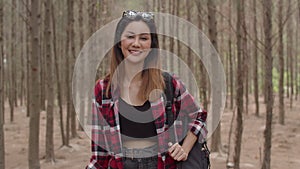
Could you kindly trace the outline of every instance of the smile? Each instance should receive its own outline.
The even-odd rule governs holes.
[[[139,55],[144,52],[140,50],[128,50],[131,55]]]

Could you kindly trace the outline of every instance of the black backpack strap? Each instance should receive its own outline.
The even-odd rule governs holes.
[[[174,115],[172,111],[172,107],[174,95],[174,87],[172,82],[172,78],[174,78],[167,72],[163,72],[163,75],[165,83],[165,87],[164,91],[166,98],[166,111],[165,109],[167,116],[167,122],[169,127],[168,131],[169,130],[170,137],[170,141],[173,142],[175,141],[175,137],[173,128],[170,128],[173,125],[174,121]]]

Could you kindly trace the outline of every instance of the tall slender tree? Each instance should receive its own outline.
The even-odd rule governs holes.
[[[45,9],[45,21],[44,38],[46,45],[45,53],[46,57],[46,65],[47,69],[46,75],[47,81],[47,107],[46,111],[47,111],[46,132],[46,153],[45,160],[48,161],[54,162],[55,161],[54,152],[54,146],[53,133],[54,129],[53,122],[54,97],[54,90],[53,86],[54,81],[53,74],[53,59],[51,49],[51,29],[50,25],[51,9],[51,2],[49,1],[44,1]]]
[[[57,97],[59,109],[59,119],[61,135],[62,145],[63,146],[67,145],[66,143],[64,127],[63,115],[62,98],[62,90],[60,78],[59,67],[59,62],[57,54],[57,48],[56,41],[57,43],[56,32],[56,20],[54,15],[55,13],[55,9],[53,3],[51,3],[51,19],[52,23],[53,41],[52,39],[53,45],[53,51],[54,59],[55,73],[57,89]]]
[[[5,168],[5,152],[4,135],[4,131],[3,127],[4,123],[4,62],[3,64],[4,59],[4,55],[3,48],[4,50],[3,35],[3,0],[0,0],[0,168],[3,169]]]
[[[31,91],[30,87],[31,89],[30,81],[31,77],[30,70],[30,63],[32,51],[31,50],[31,38],[31,27],[29,23],[27,26],[26,24],[26,49],[27,47],[26,55],[27,59],[26,66],[26,88],[27,88],[26,92],[26,96],[27,104],[26,103],[27,117],[31,116],[30,115],[30,108],[31,96],[30,91]],[[26,13],[26,17],[29,18],[30,18],[31,13],[28,8],[28,11]],[[26,0],[26,6],[29,7],[31,1],[30,0]]]
[[[234,88],[233,90],[234,84],[234,80],[233,82],[234,77],[234,73],[233,68],[234,67],[233,62],[234,64],[233,53],[234,53],[232,47],[232,38],[230,34],[228,38],[229,52],[229,63],[228,67],[229,65],[230,83],[229,81],[230,85],[230,108],[233,109],[234,101]],[[231,25],[232,23],[231,19],[232,13],[231,15],[232,7],[232,0],[229,0],[229,14],[228,25]]]
[[[38,59],[39,61],[39,22],[40,18],[39,9],[39,0],[31,0],[31,15],[30,19],[31,33],[31,43],[32,51],[30,69],[30,75],[31,73],[30,80],[30,85],[32,86],[30,89],[31,98],[31,102],[27,103],[30,104],[30,108],[31,112],[30,111],[29,132],[29,143],[28,152],[29,168],[32,169],[40,169],[39,154],[39,141],[40,113],[40,109],[39,102],[40,104],[39,81],[39,73],[40,75]]]
[[[79,32],[79,48],[81,49],[83,47],[84,43],[84,35],[83,18],[83,12],[84,0],[80,0],[78,6],[78,16]],[[84,117],[85,105],[86,104],[82,104],[80,108],[80,120],[85,118]],[[81,123],[81,125],[79,125],[79,130],[83,131],[84,121],[82,120]]]
[[[199,60],[199,64],[198,65],[199,69],[200,85],[200,95],[201,101],[203,105],[204,109],[208,110],[207,109],[208,104],[207,91],[207,82],[206,71],[204,66],[201,60]],[[201,1],[195,1],[197,7],[198,15],[198,27],[202,32],[203,30],[203,19],[204,21],[203,14],[203,7]],[[199,35],[199,46],[200,52],[203,52],[203,40]],[[200,55],[203,56],[203,54]]]
[[[289,81],[290,87],[289,85],[290,93],[290,107],[291,109],[293,104],[294,86],[294,68],[293,64],[294,60],[293,45],[294,41],[293,43],[294,34],[292,25],[293,23],[292,16],[286,19],[288,19],[287,24],[287,44],[288,42],[287,49],[287,57],[289,58],[289,62],[287,62],[287,66],[290,77],[289,75]],[[291,0],[288,0],[288,11],[291,11]]]
[[[270,169],[271,167],[271,156],[272,134],[272,118],[273,112],[272,114],[273,108],[273,93],[272,72],[273,65],[272,48],[272,0],[263,0],[263,5],[264,17],[263,15],[264,32],[265,36],[264,40],[264,44],[265,66],[265,76],[266,82],[265,80],[266,98],[266,125],[264,133],[264,140],[265,138],[264,147],[264,155],[263,160],[262,169]]]
[[[75,61],[76,57],[75,44],[75,40],[74,21],[74,2],[75,1],[71,0],[67,2],[69,3],[68,4],[69,10],[68,8],[69,13],[68,15],[70,20],[67,22],[69,22],[70,36],[70,71],[69,88],[68,86],[69,92],[69,98],[70,107],[69,105],[70,110],[71,130],[71,134],[72,138],[75,138],[77,136],[76,123],[76,115],[74,105],[73,107],[72,97],[71,92],[72,94],[72,78]]]
[[[283,32],[284,27],[283,18],[283,2],[281,1],[279,1],[278,6],[279,6],[278,13],[278,19],[279,37],[279,45],[278,49],[279,63],[279,74],[280,72],[279,79],[279,123],[283,125],[284,123],[284,84],[284,51]]]
[[[257,23],[257,14],[256,7],[257,9],[256,0],[253,0],[253,15],[254,13],[253,20],[254,18],[253,23],[254,37],[253,54],[254,62],[253,67],[254,65],[253,72],[253,80],[254,90],[255,108],[255,115],[258,116],[259,116],[259,95],[258,76],[258,50],[257,48],[258,44],[258,40]]]
[[[243,129],[243,99],[244,85],[243,80],[244,82],[243,74],[244,76],[243,69],[243,48],[242,50],[243,44],[242,40],[243,34],[242,23],[243,23],[244,1],[242,1],[236,0],[237,14],[236,31],[237,29],[237,65],[236,92],[236,99],[237,111],[236,128],[235,139],[234,158],[233,156],[234,164],[234,169],[239,169],[240,167],[240,156],[242,139]]]
[[[218,50],[217,37],[217,31],[216,8],[215,1],[209,1],[207,2],[208,16],[209,38],[212,43],[212,44],[216,50]],[[218,126],[214,132],[212,136],[212,138],[211,151],[216,152],[222,151],[221,150],[221,124],[219,123],[217,124],[213,124],[213,126],[216,125]],[[213,83],[212,86],[212,114],[213,118],[215,118],[219,117],[220,110],[218,105],[216,105],[220,102],[217,100],[222,99],[218,97],[218,90],[219,90],[216,83]],[[216,56],[214,56],[210,58],[212,63],[216,63]],[[217,72],[218,67],[214,67],[213,69],[212,67],[212,71]],[[213,120],[213,122],[218,122],[218,120]]]
[[[16,19],[15,15],[16,1],[14,0],[12,0],[11,11],[11,23],[12,21],[11,28],[11,45],[10,47],[11,51],[9,59],[9,82],[9,97],[10,115],[10,121],[13,122],[14,120],[14,108],[16,100],[15,95],[16,90],[15,92],[16,84],[15,86],[16,76],[16,64],[16,46]]]

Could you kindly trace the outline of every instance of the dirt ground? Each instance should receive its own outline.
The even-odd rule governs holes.
[[[298,169],[300,165],[300,101],[294,101],[292,110],[288,107],[290,103],[286,102],[286,125],[278,125],[278,101],[275,99],[273,118],[273,126],[272,130],[273,134],[272,143],[271,169],[278,169],[286,168],[293,169]],[[55,153],[56,159],[55,163],[46,163],[43,159],[45,155],[45,112],[41,112],[40,133],[40,159],[42,169],[83,169],[88,163],[90,155],[90,140],[84,132],[78,132],[79,137],[71,140],[70,142],[71,148],[65,147],[60,147],[61,144],[58,114],[55,114],[55,130],[54,134],[55,144]],[[15,121],[12,123],[9,122],[9,108],[6,104],[5,111],[6,115],[5,132],[5,141],[6,169],[28,169],[28,162],[27,158],[28,150],[28,132],[29,120],[26,116],[25,107],[17,107],[15,110]],[[254,113],[254,103],[252,98],[250,98],[249,109],[249,114],[244,116],[244,126],[240,169],[259,169],[263,158],[263,148],[264,140],[263,135],[265,120],[265,106],[261,98],[260,103],[260,117],[255,117]],[[232,110],[226,109],[225,110],[222,117],[221,124],[222,146],[224,150],[228,150],[228,140],[230,123],[232,116]],[[211,156],[212,169],[226,169],[226,152],[222,153],[212,153]],[[230,149],[233,150],[233,143],[231,143]],[[232,151],[230,151],[230,157],[232,158]]]

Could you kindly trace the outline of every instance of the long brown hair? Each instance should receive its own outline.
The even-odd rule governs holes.
[[[142,72],[142,84],[138,94],[138,97],[143,100],[148,100],[151,92],[157,89],[163,91],[165,86],[164,80],[162,74],[161,67],[161,63],[159,55],[159,46],[158,37],[156,32],[156,28],[155,24],[153,20],[145,20],[139,15],[132,19],[126,17],[122,17],[118,23],[116,28],[114,41],[114,45],[112,49],[111,62],[110,67],[110,71],[107,77],[109,77],[108,89],[106,92],[106,96],[108,97],[109,90],[111,90],[117,86],[112,87],[112,84],[117,84],[119,88],[122,82],[120,74],[120,71],[117,71],[119,64],[124,60],[124,56],[122,52],[120,47],[121,43],[121,36],[123,32],[128,24],[134,21],[142,21],[146,23],[150,30],[151,42],[151,50],[146,58],[145,57],[144,66]],[[153,97],[158,98],[158,94]]]

